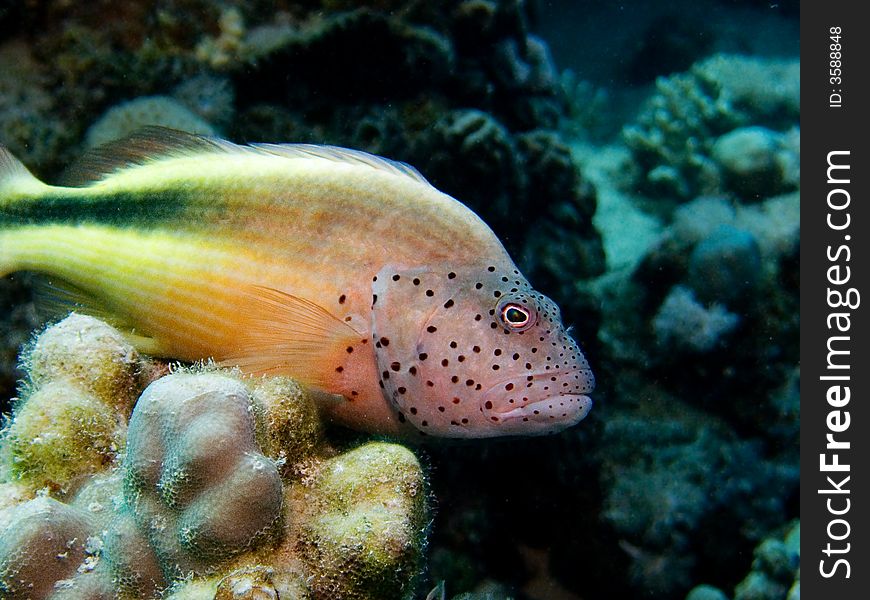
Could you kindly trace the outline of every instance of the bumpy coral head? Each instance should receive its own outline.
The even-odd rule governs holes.
[[[534,291],[518,270],[485,265],[471,271],[382,269],[373,282],[373,332],[381,386],[403,422],[409,422],[425,435],[461,438],[546,434],[559,431],[577,423],[588,413],[592,403],[588,395],[594,387],[594,377],[583,354],[562,324],[559,309],[550,299]]]

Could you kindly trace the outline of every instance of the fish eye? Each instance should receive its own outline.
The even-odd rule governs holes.
[[[527,308],[515,303],[506,303],[501,309],[500,313],[503,323],[510,329],[518,331],[528,329],[533,323],[533,318],[531,313]]]

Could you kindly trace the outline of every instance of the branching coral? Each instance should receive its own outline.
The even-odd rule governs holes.
[[[768,60],[732,55],[717,55],[696,64],[689,71],[657,80],[656,91],[634,125],[624,128],[624,137],[642,171],[638,185],[648,193],[687,200],[701,194],[721,193],[730,183],[739,182],[733,191],[743,197],[768,196],[793,190],[793,183],[786,174],[791,157],[774,158],[777,153],[790,147],[786,139],[779,140],[776,132],[788,130],[799,118],[800,75],[798,60]],[[763,170],[765,175],[748,182],[734,178],[732,153],[723,152],[734,139],[719,141],[719,164],[713,160],[714,147],[720,137],[736,129],[750,125],[770,128],[760,141],[757,129],[751,134],[756,147],[763,146],[761,157],[753,162],[756,171]]]
[[[799,600],[800,596],[800,522],[796,521],[790,524],[785,534],[771,536],[760,542],[753,552],[752,568],[745,578],[735,587],[733,598],[737,600]],[[699,584],[689,594],[686,600],[728,600],[726,594],[713,586]]]

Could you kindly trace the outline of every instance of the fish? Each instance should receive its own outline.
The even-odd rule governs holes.
[[[253,375],[287,375],[312,389],[325,419],[360,431],[404,437],[480,438],[554,433],[576,424],[589,413],[595,380],[584,354],[563,325],[557,304],[530,286],[492,230],[467,206],[439,191],[411,166],[353,149],[307,144],[236,144],[225,140],[158,128],[149,128],[85,154],[69,170],[62,185],[46,185],[0,145],[0,277],[22,270],[40,273],[71,304],[120,328],[142,353],[182,361],[212,360]]]

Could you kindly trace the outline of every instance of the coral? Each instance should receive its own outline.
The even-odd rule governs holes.
[[[217,133],[215,128],[176,100],[165,96],[148,96],[127,101],[111,108],[96,122],[88,129],[85,142],[88,147],[93,147],[122,138],[143,127],[151,125],[162,126],[198,134],[213,135]]]
[[[779,340],[795,324],[786,307],[792,297],[781,281],[799,241],[800,213],[799,193],[769,198],[760,203],[745,205],[720,197],[701,197],[675,208],[672,225],[660,232],[655,242],[638,248],[644,255],[636,260],[631,272],[613,271],[598,281],[592,289],[601,300],[605,317],[600,337],[616,355],[640,357],[641,362],[649,363],[651,355],[661,357],[655,363],[685,361],[681,353],[661,353],[661,348],[671,346],[697,352],[711,351],[725,333],[739,325],[756,334],[750,337],[759,348],[769,344],[770,336]],[[605,240],[622,232],[607,217],[597,220],[603,227],[613,227],[614,232],[604,231]],[[776,300],[763,311],[754,301],[759,295]],[[652,339],[645,339],[639,332],[653,333]],[[783,365],[782,375],[793,365]],[[740,360],[736,352],[728,360]],[[783,313],[775,308],[781,301]]]
[[[775,262],[793,251],[794,246],[799,242],[800,224],[800,194],[796,192],[767,199],[761,205],[741,206],[737,212],[734,226],[745,229],[753,234],[759,245],[765,263]]]
[[[631,561],[630,575],[651,594],[666,597],[689,587],[696,561],[708,553],[719,555],[739,552],[748,541],[756,543],[769,531],[781,523],[785,491],[797,489],[799,467],[764,458],[757,441],[739,440],[719,423],[705,419],[681,408],[674,399],[662,397],[647,403],[658,402],[657,408],[649,405],[645,415],[614,414],[606,425],[602,443],[608,444],[602,474],[607,490],[604,517],[614,528]],[[728,523],[741,523],[741,530],[717,533],[717,527],[729,528]],[[706,539],[716,540],[716,547],[706,547]]]
[[[799,126],[794,126],[779,136],[779,151],[776,156],[777,161],[783,177],[783,185],[789,189],[798,189],[800,186],[800,130]]]
[[[643,172],[643,178],[638,182],[645,192],[661,196],[672,195],[686,199],[698,194],[713,193],[719,188],[718,172],[710,159],[705,144],[737,125],[727,102],[719,98],[715,91],[708,89],[708,83],[700,81],[692,73],[675,75],[666,79],[660,78],[656,83],[656,93],[649,101],[646,110],[642,112],[636,125],[627,126],[624,130],[625,142],[632,151]]]
[[[767,199],[760,204],[746,205],[736,204],[721,197],[701,197],[680,206],[674,211],[669,237],[677,241],[682,251],[712,236],[715,230],[723,226],[737,228],[751,233],[759,247],[762,261],[765,265],[770,265],[789,252],[799,240],[800,220],[800,197],[797,192]]]
[[[673,238],[688,246],[696,244],[702,240],[710,237],[714,230],[723,225],[733,225],[736,219],[736,208],[733,203],[720,196],[702,196],[680,206],[674,211],[671,229]]]
[[[493,227],[510,232],[516,229],[515,211],[525,212],[527,205],[518,201],[517,192],[522,188],[521,171],[517,168],[515,144],[507,128],[489,113],[474,109],[461,109],[450,112],[433,124],[431,136],[426,143],[433,151],[427,163],[426,173],[436,186],[449,193],[462,189],[463,201],[476,210],[481,210],[485,207]],[[458,161],[464,166],[462,172],[457,172],[454,167]]]
[[[108,405],[65,381],[45,385],[30,394],[25,403],[18,408],[8,428],[4,430],[10,456],[9,469],[13,476],[37,489],[47,487],[65,491],[79,479],[101,469],[104,464],[113,462],[123,445],[123,431]]]
[[[735,587],[734,600],[784,600],[787,595],[790,599],[795,589],[799,590],[800,530],[800,523],[796,522],[786,534],[784,539],[776,537],[766,538],[754,550],[751,572]]]
[[[723,176],[725,186],[743,199],[753,199],[766,197],[777,194],[782,188],[785,175],[783,171],[786,161],[779,158],[784,143],[781,138],[785,136],[764,127],[753,126],[736,129],[718,138],[713,144],[711,151],[712,157]]]
[[[452,600],[500,600],[513,598],[514,596],[508,588],[493,581],[485,581],[477,587],[474,591],[462,593],[452,597]]]
[[[54,381],[67,381],[114,407],[122,415],[129,415],[134,400],[141,388],[139,380],[140,358],[133,346],[114,329],[92,317],[73,313],[41,334],[22,357],[22,363],[29,376],[31,386],[37,388]]]
[[[284,378],[268,378],[257,382],[251,386],[251,392],[257,412],[257,427],[256,436],[257,442],[262,451],[279,465],[285,475],[297,473],[294,469],[301,468],[316,449],[324,444],[322,423],[318,416],[316,406],[306,399],[306,392],[301,386],[292,380]]]
[[[74,313],[39,336],[22,358],[22,363],[30,376],[13,415],[3,430],[3,471],[35,490],[45,487],[66,493],[76,486],[80,480],[114,462],[124,445],[126,420],[139,385],[138,375],[139,359],[134,349],[114,330],[98,320]]]
[[[35,60],[27,46],[19,42],[0,43],[0,142],[10,148],[13,153],[37,172],[45,168],[56,156],[63,144],[69,142],[63,122],[58,113],[58,107],[50,87],[50,78],[46,69]]]
[[[286,378],[242,379],[238,373],[209,366],[177,369],[169,375],[132,351],[117,331],[95,319],[74,314],[37,336],[23,360],[29,379],[24,399],[16,408],[3,433],[4,480],[0,485],[0,590],[4,598],[86,597],[101,600],[167,597],[209,600],[241,597],[374,600],[407,596],[418,573],[428,521],[424,480],[419,463],[411,451],[394,444],[374,442],[340,453],[326,444],[315,406],[304,390]],[[134,405],[131,400],[152,379]]]
[[[189,571],[207,573],[210,566],[238,553],[270,534],[279,517],[282,503],[281,480],[275,463],[260,452],[254,440],[255,425],[251,399],[244,385],[235,378],[209,373],[177,373],[152,383],[141,396],[129,424],[127,454],[125,465],[125,496],[136,523],[147,535],[167,575],[174,579]]]
[[[761,256],[759,247],[754,237],[750,232],[727,225],[720,225],[692,249],[688,264],[687,283],[692,289],[699,300],[706,303],[723,303],[729,306],[748,302],[752,297],[759,283],[761,271]]]
[[[293,600],[311,600],[315,598],[309,587],[306,574],[292,566],[284,565],[279,569],[258,565],[234,568],[228,573],[206,578],[186,579],[171,587],[164,596],[172,600],[235,600],[239,599],[276,600],[280,598],[289,598]],[[325,596],[326,598],[339,596]]]
[[[547,46],[541,39],[529,34],[521,45],[515,40],[506,40],[497,48],[496,57],[497,75],[508,88],[527,89],[538,92],[551,92],[556,86],[558,76]]]
[[[370,443],[325,463],[309,486],[299,489],[300,495],[290,494],[290,507],[309,518],[300,528],[297,542],[302,558],[316,574],[311,584],[316,597],[334,597],[360,599],[377,597],[400,598],[409,590],[407,583],[414,575],[420,556],[419,536],[425,525],[423,506],[424,493],[417,460],[411,452],[400,446],[382,443]]]
[[[0,533],[0,592],[8,599],[47,598],[54,592],[57,582],[68,581],[85,562],[92,551],[91,535],[94,531],[93,525],[87,513],[48,497],[41,497],[23,503],[7,510],[5,517],[7,524]]]
[[[195,55],[198,60],[207,64],[211,67],[217,69],[224,68],[238,61],[238,57],[242,47],[245,30],[244,18],[237,7],[223,7],[218,23],[220,34],[216,37],[207,37],[200,41],[195,50]]]
[[[235,92],[231,82],[228,78],[206,73],[202,73],[180,83],[172,91],[171,96],[192,111],[206,122],[222,129],[229,126],[235,114]]]
[[[279,596],[294,598],[362,600],[404,598],[411,592],[422,554],[422,537],[426,528],[425,492],[418,461],[409,450],[394,444],[373,441],[334,458],[308,465],[302,479],[287,488],[285,494],[286,537],[263,566],[244,556],[231,570],[229,579],[213,577],[179,585],[171,596],[174,600],[230,598],[231,589],[252,586],[265,597]]]
[[[784,443],[799,420],[793,402],[797,381],[787,385],[797,363],[798,301],[795,265],[799,240],[799,194],[790,194],[747,205],[720,197],[702,197],[679,206],[673,213],[673,224],[663,230],[631,269],[610,272],[591,287],[604,317],[598,336],[609,359],[623,365],[617,372],[631,368],[653,378],[674,395],[757,433],[779,448],[791,447]],[[633,397],[637,391],[625,390],[626,397]],[[716,380],[715,387],[703,383]]]
[[[550,131],[538,129],[517,135],[517,148],[523,172],[527,173],[526,186],[526,195],[529,206],[539,203],[543,207],[556,209],[554,215],[568,224],[572,230],[583,223],[590,220],[596,209],[594,196],[590,198],[589,190],[582,189],[582,180],[573,162],[571,150],[558,135]],[[568,215],[560,214],[555,206],[563,202],[572,202],[576,213],[569,222]]]
[[[800,77],[798,60],[763,59],[733,55],[716,55],[695,64],[689,71],[656,80],[656,91],[634,124],[624,128],[624,139],[641,167],[640,186],[647,193],[663,197],[675,197],[684,201],[700,195],[722,193],[729,185],[742,200],[771,196],[793,190],[796,183],[793,177],[784,177],[783,166],[794,161],[786,156],[776,157],[778,151],[786,147],[785,140],[777,139],[774,131],[785,131],[799,120]],[[738,141],[746,143],[748,135],[755,151],[748,156],[740,156],[732,150],[739,147]],[[758,125],[773,131],[761,136],[758,128],[732,135],[735,129]],[[754,177],[747,181],[740,180],[735,171],[752,167]]]
[[[0,529],[4,528],[6,523],[2,520],[3,510],[30,499],[34,498],[34,491],[26,485],[19,482],[11,482],[7,481],[0,484]]]
[[[695,298],[691,290],[679,285],[673,288],[661,306],[653,321],[653,327],[659,344],[664,345],[670,344],[698,352],[705,352],[713,349],[723,336],[732,331],[739,322],[739,317],[716,303],[708,308],[699,303]]]
[[[702,584],[693,588],[690,591],[686,597],[686,600],[728,600],[728,597],[719,589],[712,586]]]
[[[599,439],[605,522],[611,525],[624,552],[631,589],[662,598],[684,593],[695,583],[698,571],[718,573],[717,588],[696,589],[692,596],[722,599],[743,574],[733,566],[794,511],[798,459],[795,442],[799,427],[799,376],[797,351],[798,289],[792,277],[800,226],[798,194],[786,194],[747,205],[721,196],[700,197],[675,208],[672,222],[629,273],[615,271],[600,279],[594,291],[604,308],[599,359],[610,363],[613,402]],[[746,590],[772,589],[760,575],[753,575]],[[774,584],[784,596],[791,581]]]
[[[733,600],[798,600],[800,596],[799,562],[800,558],[800,522],[797,521],[789,525],[784,535],[775,535],[762,540],[754,550],[751,570],[741,582],[735,586]],[[726,594],[719,589],[712,586],[702,584],[692,589],[685,600],[728,600]]]
[[[742,123],[755,122],[768,125],[776,129],[798,122],[800,111],[800,65],[798,59],[772,59],[736,55],[718,54],[704,60],[693,68],[699,79],[718,86],[722,98],[731,104],[736,119]]]
[[[293,26],[280,26],[276,23],[266,29],[255,28],[240,50],[243,60],[235,66],[249,65],[253,67],[236,74],[237,89],[244,89],[249,100],[260,102],[268,95],[279,94],[279,98],[272,97],[270,103],[284,104],[296,101],[321,102],[328,98],[340,106],[347,103],[347,97],[355,97],[358,103],[388,96],[397,100],[408,97],[409,91],[435,87],[449,76],[455,59],[452,44],[443,34],[430,27],[425,27],[396,15],[392,15],[365,7],[354,10],[320,14]],[[285,81],[287,72],[293,73],[293,79],[284,85],[271,84],[258,89],[246,89],[256,81]],[[367,69],[358,69],[359,49],[365,47]],[[335,77],[334,73],[343,73],[342,77]]]

